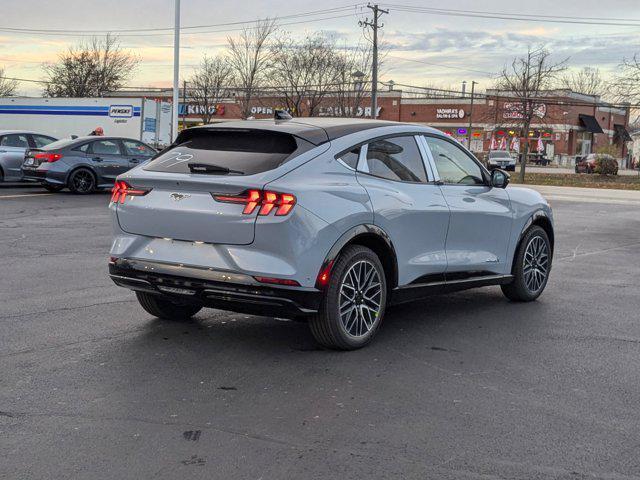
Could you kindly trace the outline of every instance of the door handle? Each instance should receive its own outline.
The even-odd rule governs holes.
[[[140,163],[140,160],[135,158],[134,158],[129,161],[132,163]]]
[[[0,153],[7,153],[7,150],[0,150]]]
[[[101,162],[104,160],[100,157],[93,157],[92,160],[96,162]]]

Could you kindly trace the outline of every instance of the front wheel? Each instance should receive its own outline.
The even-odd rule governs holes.
[[[548,280],[552,262],[552,253],[549,239],[545,230],[538,226],[533,226],[524,235],[517,249],[512,270],[514,277],[513,283],[501,286],[504,295],[511,300],[524,302],[536,300],[545,289]]]
[[[310,319],[309,323],[312,334],[319,343],[328,348],[342,350],[352,350],[363,347],[372,340],[379,328],[385,312],[387,296],[387,285],[383,267],[378,257],[372,250],[360,245],[354,245],[348,247],[342,252],[333,266],[330,281],[321,304],[319,312]]]
[[[203,307],[196,305],[185,305],[177,304],[159,295],[136,291],[136,296],[139,303],[146,312],[154,316],[165,320],[182,321],[188,320],[200,311]]]

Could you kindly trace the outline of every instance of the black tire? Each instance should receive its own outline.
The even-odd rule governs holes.
[[[71,173],[68,179],[67,184],[70,191],[75,194],[89,194],[95,191],[97,182],[96,177],[92,171],[86,168],[79,168]]]
[[[379,329],[384,316],[387,298],[387,286],[384,269],[377,255],[371,249],[358,245],[353,245],[345,248],[333,264],[330,282],[326,289],[319,312],[310,318],[309,325],[312,333],[318,343],[327,348],[341,350],[353,350],[363,347],[371,341]],[[340,301],[348,305],[343,309],[344,315],[340,315]],[[347,297],[353,290],[353,298]]]
[[[203,307],[196,305],[181,305],[174,303],[160,295],[157,295],[144,292],[135,292],[137,299],[142,307],[147,313],[164,320],[181,321],[186,321],[192,317],[200,311]]]
[[[44,184],[43,187],[48,191],[54,193],[61,191],[64,187],[65,186],[57,185]]]
[[[2,169],[0,167],[0,183],[4,182],[4,174]]]
[[[577,174],[579,173],[579,169],[578,166],[575,166],[575,173]]]
[[[503,294],[512,301],[527,302],[537,299],[543,292],[547,284],[552,264],[552,251],[550,242],[547,233],[540,227],[535,225],[527,230],[518,246],[514,260],[512,271],[514,278],[513,282],[509,284],[501,286]],[[535,244],[540,247],[540,251],[546,252],[546,263],[541,257],[535,259],[535,262],[531,263],[533,256],[530,249],[535,249]],[[542,275],[543,268],[546,272]],[[525,255],[527,256],[526,262]]]

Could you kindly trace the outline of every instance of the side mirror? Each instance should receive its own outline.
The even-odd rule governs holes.
[[[495,169],[491,171],[490,183],[492,187],[499,188],[506,188],[509,183],[510,177],[505,171],[499,169]]]

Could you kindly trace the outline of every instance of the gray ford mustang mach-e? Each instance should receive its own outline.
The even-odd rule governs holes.
[[[249,313],[307,319],[314,337],[325,347],[354,350],[368,343],[380,328],[387,305],[423,298],[427,295],[496,284],[513,301],[533,301],[543,292],[550,273],[554,240],[552,213],[546,201],[535,191],[523,188],[506,188],[510,177],[498,168],[490,173],[465,148],[436,129],[417,125],[372,120],[306,119],[237,121],[183,130],[173,145],[146,164],[117,177],[110,203],[115,233],[108,266],[114,283],[134,290],[141,305],[149,314],[166,319],[187,319],[205,307]]]

